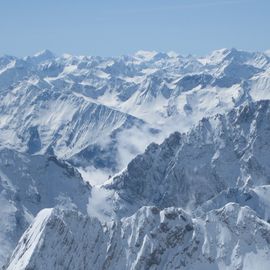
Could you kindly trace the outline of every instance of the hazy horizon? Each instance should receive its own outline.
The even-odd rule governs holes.
[[[263,51],[257,50],[247,50],[239,48],[217,48],[203,54],[182,53],[178,51],[171,50],[167,51],[147,50],[142,49],[128,53],[123,54],[109,55],[88,54],[72,53],[66,52],[60,53],[60,54],[53,51],[48,48],[44,48],[31,54],[25,55],[5,54],[7,53],[1,54],[0,53],[0,57],[5,56],[11,56],[21,58],[34,56],[45,51],[49,51],[55,55],[55,57],[63,57],[66,55],[78,56],[83,56],[92,57],[90,56],[97,57],[105,57],[103,58],[110,57],[133,56],[140,51],[148,52],[165,53],[174,53],[178,55],[185,56],[191,55],[195,57],[203,57],[211,54],[212,52],[225,49],[231,50],[229,49],[236,49],[237,51],[254,52],[261,52],[270,55],[270,49],[267,49]]]
[[[174,51],[180,54],[204,55],[216,49],[225,48],[235,48],[240,50],[257,51],[264,51],[270,49],[270,38],[267,34],[270,23],[270,18],[268,14],[270,9],[270,2],[265,0],[179,0],[172,0],[168,1],[156,0],[129,2],[122,0],[112,1],[90,1],[82,0],[74,2],[70,0],[65,1],[61,0],[56,2],[52,0],[41,2],[32,0],[26,1],[12,0],[0,3],[1,14],[0,19],[1,27],[0,32],[1,36],[0,55],[8,54],[21,57],[34,54],[44,49],[48,49],[58,55],[65,53],[76,55],[116,56],[130,54],[140,50],[168,52]]]

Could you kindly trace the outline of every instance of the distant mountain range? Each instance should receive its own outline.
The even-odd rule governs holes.
[[[112,174],[124,168],[135,155],[142,152],[147,145],[153,141],[161,142],[172,131],[186,131],[203,117],[210,116],[227,111],[248,101],[255,101],[268,98],[270,57],[264,53],[252,53],[242,51],[223,49],[204,57],[183,56],[172,54],[139,51],[133,56],[124,56],[116,58],[108,58],[65,55],[57,58],[50,51],[46,50],[31,57],[19,58],[7,56],[0,57],[0,106],[1,112],[0,131],[0,142],[14,149],[32,154],[42,154],[51,153],[76,165],[104,170]],[[137,133],[141,140],[126,140],[122,138]]]

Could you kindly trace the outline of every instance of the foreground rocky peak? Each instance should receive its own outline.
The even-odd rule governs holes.
[[[169,208],[162,210],[155,207],[143,207],[130,217],[121,219],[121,221],[102,226],[98,220],[84,216],[76,212],[47,209],[40,212],[33,223],[24,234],[10,259],[9,265],[4,269],[10,270],[19,269],[35,269],[39,270],[52,269],[87,269],[91,268],[100,269],[154,269],[158,270],[171,269],[248,269],[259,261],[261,269],[266,270],[270,262],[268,256],[270,240],[269,236],[270,230],[270,225],[257,217],[255,212],[247,207],[241,207],[236,204],[227,204],[223,208],[209,212],[204,219],[193,219],[183,210],[175,208]]]
[[[79,173],[71,166],[67,163],[59,160],[54,157],[38,156],[32,156],[20,153],[10,149],[4,148],[0,150],[0,200],[1,204],[0,215],[0,265],[6,261],[7,257],[15,247],[18,240],[40,210],[44,208],[53,207],[57,205],[62,208],[69,209],[76,209],[85,214],[87,213],[87,205],[91,190],[91,186],[84,183]]]

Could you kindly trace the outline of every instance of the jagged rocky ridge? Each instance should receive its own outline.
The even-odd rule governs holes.
[[[116,211],[123,211],[147,205],[155,205],[162,208],[174,206],[192,209],[229,188],[246,188],[270,184],[270,161],[269,157],[270,149],[270,103],[268,100],[255,103],[248,103],[224,115],[217,114],[214,118],[203,118],[196,127],[186,134],[174,133],[167,138],[161,145],[153,144],[149,145],[144,154],[139,155],[131,161],[124,172],[112,179],[109,183],[105,184],[105,188],[116,191],[115,199],[117,202]]]
[[[108,195],[104,201],[104,208],[106,203],[113,205],[111,214],[114,220],[108,222],[70,210],[53,209],[43,210],[24,234],[5,268],[10,270],[21,269],[45,269],[49,266],[54,269],[131,269],[251,269],[259,267],[266,270],[269,266],[270,229],[269,220],[269,186],[269,165],[270,100],[244,104],[227,114],[201,120],[197,126],[188,133],[173,133],[161,145],[151,144],[144,153],[131,161],[126,170],[103,185],[99,190],[108,190]]]
[[[39,270],[52,269],[131,269],[154,269],[159,270],[172,269],[252,269],[259,265],[262,270],[268,269],[269,263],[270,225],[256,216],[256,212],[247,207],[241,207],[237,204],[229,203],[222,208],[208,212],[204,219],[194,219],[180,208],[168,208],[161,210],[155,207],[143,207],[133,215],[103,226],[97,219],[84,216],[76,212],[47,209],[40,212],[34,222],[23,235],[10,260],[10,264],[6,269],[10,270],[19,269],[35,269]]]

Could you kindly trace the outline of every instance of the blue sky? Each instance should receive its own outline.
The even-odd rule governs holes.
[[[0,55],[9,54],[20,56],[29,55],[46,48],[58,54],[69,53],[83,55],[99,55],[103,56],[129,54],[141,49],[147,50],[168,51],[172,50],[184,54],[203,55],[217,48],[232,47],[248,50],[263,51],[270,48],[270,0],[143,0],[106,0],[23,0],[7,0],[0,2]]]

